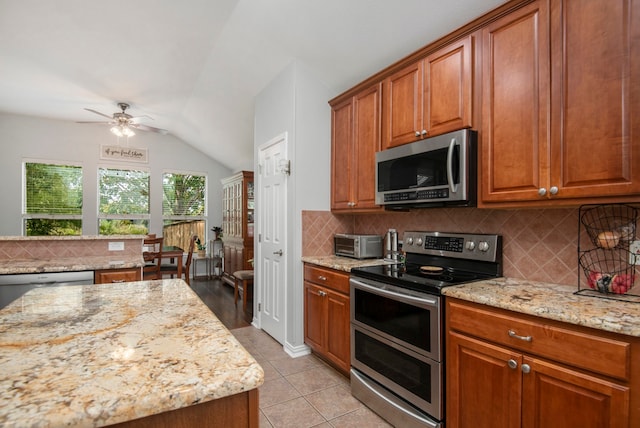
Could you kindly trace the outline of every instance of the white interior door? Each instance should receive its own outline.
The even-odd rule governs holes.
[[[258,272],[259,277],[257,283],[260,288],[258,295],[258,312],[260,327],[278,341],[284,344],[285,336],[285,313],[287,281],[286,271],[287,265],[287,203],[286,180],[288,175],[282,172],[283,163],[287,158],[287,134],[285,133],[260,146],[258,156],[259,162],[257,219],[259,227],[257,252],[260,265]]]

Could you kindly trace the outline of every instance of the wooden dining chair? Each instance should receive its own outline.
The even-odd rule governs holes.
[[[193,235],[190,239],[189,247],[186,260],[184,262],[182,257],[177,260],[176,264],[166,265],[161,265],[160,272],[162,276],[166,275],[170,275],[171,279],[176,275],[179,279],[183,274],[186,283],[190,285],[190,268],[193,257],[193,253],[195,248],[195,242],[198,238],[197,235]]]
[[[163,238],[146,238],[143,242],[143,257],[145,264],[143,270],[143,280],[161,279],[161,275],[160,271],[161,267],[162,256]]]

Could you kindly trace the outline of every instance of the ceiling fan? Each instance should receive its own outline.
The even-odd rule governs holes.
[[[86,108],[84,109],[88,111],[110,119],[108,122],[102,121],[80,121],[76,123],[95,123],[111,125],[111,132],[120,137],[125,136],[127,137],[135,135],[132,129],[139,129],[137,130],[156,132],[164,135],[169,134],[167,130],[146,125],[139,123],[145,117],[151,119],[151,117],[146,115],[135,117],[125,112],[131,106],[126,103],[120,102],[116,105],[121,109],[121,112],[117,112],[110,116],[92,109]]]

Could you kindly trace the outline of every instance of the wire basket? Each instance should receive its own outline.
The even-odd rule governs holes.
[[[627,250],[623,249],[610,250],[597,248],[582,253],[579,258],[579,263],[582,268],[588,284],[589,288],[601,292],[599,293],[621,295],[626,294],[633,288],[637,276],[634,265],[629,264],[629,257],[631,253]]]
[[[611,205],[595,205],[582,211],[580,219],[592,242],[596,247],[606,249],[623,248],[627,248],[630,241],[634,239],[636,231],[636,222],[638,214],[638,210],[631,206],[623,204],[613,204]]]

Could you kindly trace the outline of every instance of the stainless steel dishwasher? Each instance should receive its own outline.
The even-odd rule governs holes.
[[[85,285],[94,283],[94,271],[79,271],[77,272],[63,272],[45,273],[0,275],[0,310],[8,305],[30,290],[40,287],[58,286],[65,285]]]

